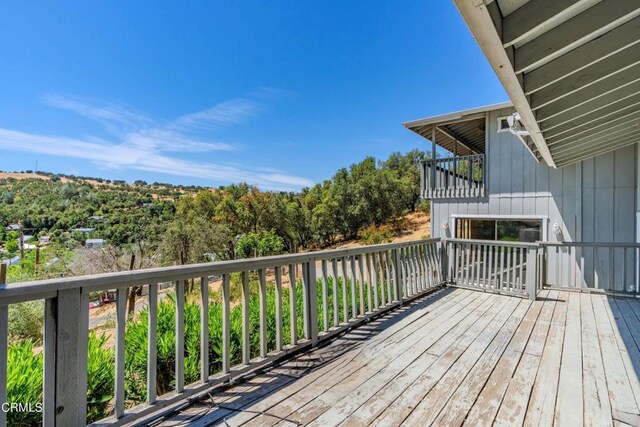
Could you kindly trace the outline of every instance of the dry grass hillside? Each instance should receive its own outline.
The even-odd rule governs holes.
[[[419,210],[415,212],[407,214],[396,227],[395,235],[392,237],[392,242],[404,242],[421,239],[430,236],[430,216]],[[331,249],[348,248],[359,246],[364,244],[358,240],[350,240],[348,241],[344,241],[330,247]]]

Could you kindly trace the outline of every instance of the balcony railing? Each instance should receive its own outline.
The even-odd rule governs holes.
[[[428,290],[443,284],[439,239],[410,242],[211,263],[50,280],[0,286],[0,403],[7,400],[8,306],[19,302],[44,300],[45,320],[44,325],[43,424],[63,426],[85,425],[87,417],[87,372],[90,294],[110,290],[116,291],[115,368],[107,366],[103,369],[115,369],[113,416],[103,420],[99,424],[121,425],[140,419],[204,391],[318,343],[396,307]],[[133,286],[148,288],[147,398],[146,404],[126,409],[125,388],[125,336],[127,292]],[[156,396],[158,332],[158,284],[173,283],[175,291],[175,348],[174,393]],[[200,382],[185,385],[185,287],[191,279],[200,284]],[[221,285],[221,319],[214,319],[222,324],[222,360],[220,372],[211,375],[209,355],[209,283],[215,280]],[[230,334],[231,292],[241,293],[242,319],[240,365],[232,366]],[[250,277],[257,281],[259,305],[259,356],[250,346]],[[275,320],[267,318],[267,305],[274,302],[267,299],[267,288],[275,294]],[[273,333],[271,321],[275,323],[275,347],[268,347],[268,334]],[[289,298],[286,320],[282,300],[287,294]],[[0,426],[6,425],[7,413],[0,411]],[[304,335],[298,337],[301,310]],[[284,340],[285,323],[289,325],[290,337]],[[241,280],[232,282],[231,275],[239,272]],[[302,293],[302,305],[295,301]],[[283,292],[283,286],[289,287],[289,292]]]
[[[44,301],[43,378],[43,425],[83,425],[87,418],[87,373],[89,322],[89,297],[92,293],[115,289],[115,367],[104,366],[115,371],[114,393],[110,405],[113,415],[100,421],[98,425],[121,425],[135,421],[144,422],[191,397],[201,396],[212,387],[232,380],[322,342],[445,284],[532,298],[543,287],[573,288],[580,290],[602,290],[622,294],[640,295],[638,272],[640,243],[533,243],[451,239],[425,240],[279,256],[66,278],[0,286],[0,403],[7,400],[8,308],[10,304],[38,300]],[[125,335],[127,290],[134,286],[148,289],[146,364],[146,403],[128,409],[125,394]],[[175,332],[175,366],[171,374],[174,391],[157,397],[159,286],[168,283],[174,288]],[[185,294],[188,281],[199,284],[200,326],[199,381],[187,385],[185,377]],[[210,360],[210,322],[222,324],[220,343],[220,361]],[[241,307],[241,331],[235,334],[237,352],[232,353],[231,316],[232,302]],[[220,310],[210,310],[210,285],[221,286]],[[7,413],[0,411],[0,426],[5,425]],[[251,284],[257,287],[257,295],[251,296]],[[209,319],[211,313],[219,313],[220,319]],[[239,301],[232,301],[231,293],[241,296]]]
[[[472,155],[425,160],[422,165],[422,196],[428,199],[451,198],[463,198],[484,197],[485,193],[485,178],[486,174],[485,167],[484,154]]]

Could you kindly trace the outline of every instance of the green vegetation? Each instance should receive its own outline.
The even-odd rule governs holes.
[[[367,244],[388,242],[393,236],[392,223],[397,222],[405,213],[425,208],[419,197],[419,164],[425,154],[417,150],[403,155],[397,152],[381,163],[371,157],[340,170],[329,180],[298,192],[265,192],[246,184],[238,184],[216,189],[209,189],[136,181],[132,186],[124,182],[41,173],[46,179],[0,179],[0,260],[20,255],[19,232],[6,230],[10,224],[21,224],[23,233],[34,236],[28,243],[41,246],[41,250],[25,249],[21,265],[8,268],[8,283],[70,275],[99,273],[149,267],[297,252],[302,249],[321,248],[341,240],[357,238]],[[13,305],[10,310],[9,329],[10,333],[8,391],[9,401],[37,402],[42,400],[42,301]],[[106,336],[93,331],[89,334],[88,377],[88,420],[94,421],[107,416],[113,408],[114,351]],[[134,405],[146,399],[147,311],[131,313],[126,329],[126,351],[125,384],[128,405]],[[175,365],[175,303],[166,297],[158,305],[158,395],[172,390]],[[189,295],[185,307],[185,381],[195,382],[200,374],[199,307]],[[241,359],[241,333],[240,276],[231,275],[231,362],[236,365]],[[220,295],[212,294],[209,316],[211,373],[220,371],[222,332]],[[259,304],[256,278],[252,276],[250,304],[250,351],[253,358],[259,354]],[[268,349],[275,350],[275,291],[270,284],[267,294]],[[10,425],[31,425],[39,423],[40,413],[10,414]],[[296,325],[284,321],[283,342],[289,343],[291,326],[303,335],[302,310],[298,310]],[[84,249],[87,238],[103,238],[108,245],[100,249]],[[289,288],[283,289],[283,319],[289,319]],[[329,280],[329,319],[333,318],[332,284]],[[301,286],[296,286],[297,307],[302,307]],[[342,292],[338,292],[340,320],[343,316]],[[318,308],[322,312],[322,292],[318,292]],[[42,236],[50,237],[47,243],[38,243]],[[128,301],[136,301],[133,289]],[[353,305],[348,292],[347,308]]]
[[[109,415],[113,408],[115,350],[107,345],[107,338],[92,331],[89,336],[88,369],[88,422],[96,421]],[[8,400],[15,402],[40,402],[42,398],[42,373],[43,357],[41,351],[35,349],[35,343],[40,346],[40,341],[29,340],[15,341],[9,345]],[[147,356],[147,339],[148,335],[147,312],[146,307],[127,323],[125,335],[125,396],[128,407],[146,401]],[[171,296],[158,303],[157,338],[157,392],[159,396],[174,389],[175,357],[175,296]],[[197,303],[186,302],[185,310],[185,384],[196,382],[200,375],[200,307]],[[209,346],[210,374],[220,372],[222,367],[222,308],[220,295],[213,292],[209,309]],[[238,299],[232,299],[230,315],[230,358],[232,367],[242,362],[242,307]],[[253,276],[250,285],[250,353],[252,358],[260,355],[258,280]],[[267,290],[267,347],[270,352],[276,349],[275,309],[275,290],[270,283]],[[291,343],[289,287],[283,287],[283,345]],[[35,425],[40,423],[41,414],[9,412],[8,425]],[[302,310],[302,284],[298,282],[296,289],[297,320],[295,326],[298,337],[304,337]],[[333,320],[333,282],[330,278],[327,283],[328,291],[328,317]],[[322,329],[322,284],[318,280],[317,287],[319,314],[318,327]],[[342,295],[343,282],[339,279],[338,306],[339,319],[344,319]],[[232,276],[232,288],[240,288],[241,279],[239,273]],[[347,308],[352,308],[351,293],[347,291]],[[365,302],[368,297],[368,289],[365,284]],[[356,292],[356,307],[361,302]],[[383,291],[381,282],[377,293]]]
[[[19,232],[6,230],[10,224],[21,224],[24,234],[34,236],[27,244],[37,244],[40,237],[47,236],[46,253],[41,254],[40,265],[36,269],[33,250],[27,250],[21,268],[10,267],[9,280],[14,281],[128,269],[126,256],[136,255],[134,268],[199,262],[297,251],[304,248],[320,248],[344,239],[356,239],[361,232],[364,242],[379,241],[362,230],[372,227],[377,228],[419,208],[419,164],[425,153],[415,150],[406,154],[394,153],[386,161],[377,161],[371,157],[338,171],[331,179],[299,192],[265,192],[246,184],[231,185],[217,189],[177,186],[139,181],[130,186],[123,182],[41,173],[45,179],[0,179],[0,259],[19,256]],[[82,256],[81,250],[87,238],[102,238],[108,244],[111,257]]]

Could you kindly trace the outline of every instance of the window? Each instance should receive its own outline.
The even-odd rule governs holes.
[[[456,218],[455,230],[456,238],[483,240],[518,241],[521,242],[534,242],[543,239],[543,234],[542,230],[543,224],[543,219],[515,219],[507,218],[503,219],[461,218]]]
[[[510,128],[507,117],[508,116],[498,117],[498,126],[497,131],[498,133],[505,132],[509,132],[509,128]]]

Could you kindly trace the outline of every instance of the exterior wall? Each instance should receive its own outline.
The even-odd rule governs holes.
[[[564,168],[554,169],[538,163],[524,145],[510,133],[497,133],[497,118],[512,113],[511,109],[489,112],[488,125],[487,164],[487,184],[484,198],[432,200],[431,205],[432,237],[451,237],[454,225],[451,215],[513,215],[546,217],[546,236],[549,241],[560,241],[552,230],[555,223],[561,227],[563,241],[602,242],[636,242],[636,164],[640,164],[640,159],[636,159],[636,146],[632,145]],[[442,225],[445,220],[450,224],[450,230],[445,231]]]

